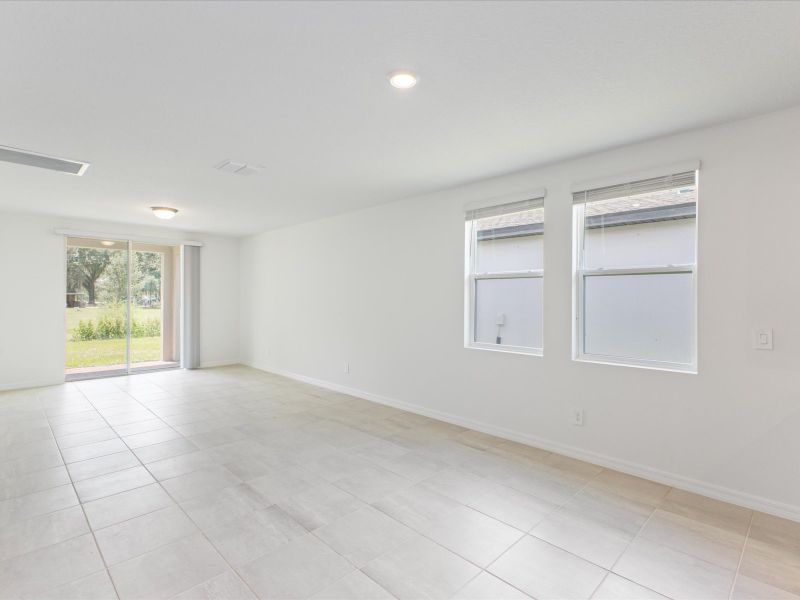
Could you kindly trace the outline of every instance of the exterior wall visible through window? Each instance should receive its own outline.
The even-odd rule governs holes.
[[[492,207],[468,212],[466,229],[469,246],[467,265],[467,301],[468,321],[466,329],[466,346],[538,354],[542,353],[543,253],[544,211],[541,198]]]
[[[575,264],[575,359],[696,372],[696,295],[695,291],[697,198],[696,172],[686,172],[654,179],[576,193],[574,199],[576,243]]]

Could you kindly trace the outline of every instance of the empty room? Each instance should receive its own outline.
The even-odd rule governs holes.
[[[82,1],[0,1],[0,600],[419,600],[800,600],[800,179],[800,1]]]

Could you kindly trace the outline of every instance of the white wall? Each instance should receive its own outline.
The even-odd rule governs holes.
[[[0,281],[2,285],[0,296],[0,389],[7,389],[59,383],[64,381],[64,294],[65,290],[64,237],[54,234],[56,227],[113,234],[148,236],[179,240],[192,239],[204,242],[201,252],[201,361],[204,366],[238,362],[238,341],[239,241],[235,238],[205,235],[177,233],[171,230],[88,221],[0,212]]]
[[[265,369],[307,377],[445,418],[706,493],[800,519],[800,272],[796,266],[800,217],[800,108],[640,144],[248,238],[242,242],[242,357],[248,364]],[[696,158],[702,159],[699,194],[699,373],[695,375],[571,361],[572,215],[570,183]],[[463,206],[466,202],[546,186],[544,357],[535,357],[463,348],[464,242]],[[750,338],[755,327],[774,327],[776,348],[771,352],[753,350]],[[575,407],[586,409],[586,427],[570,425],[570,410]]]

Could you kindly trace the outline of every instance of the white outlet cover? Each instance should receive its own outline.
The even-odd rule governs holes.
[[[761,350],[773,350],[773,333],[772,329],[756,329],[753,333],[753,348]]]

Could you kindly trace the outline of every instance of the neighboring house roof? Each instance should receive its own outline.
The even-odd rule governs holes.
[[[586,229],[629,225],[680,219],[696,217],[696,187],[668,190],[587,203],[585,209]],[[484,218],[477,220],[477,235],[479,240],[486,240],[535,235],[544,233],[544,210],[539,208],[519,212]]]

